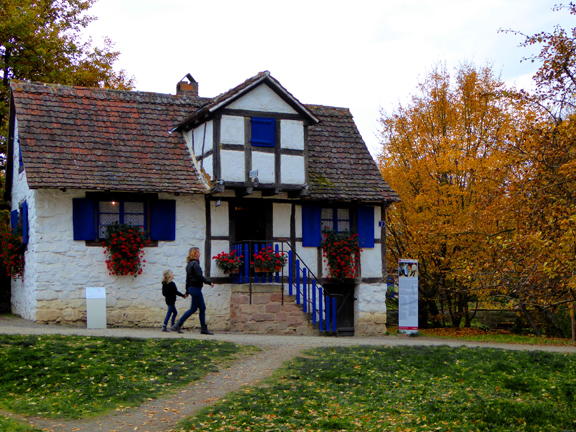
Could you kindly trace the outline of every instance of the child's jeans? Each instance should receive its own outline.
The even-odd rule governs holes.
[[[171,316],[171,320],[172,326],[174,325],[176,317],[178,314],[177,310],[175,306],[176,305],[168,305],[168,310],[164,321],[164,325],[165,327],[168,323]]]

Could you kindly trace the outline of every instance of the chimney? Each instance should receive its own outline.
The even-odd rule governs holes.
[[[190,74],[188,73],[181,81],[177,83],[177,95],[185,96],[198,97],[198,84]],[[187,78],[188,82],[184,81]]]

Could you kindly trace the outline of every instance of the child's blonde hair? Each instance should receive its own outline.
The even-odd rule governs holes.
[[[172,271],[170,270],[166,270],[163,272],[163,276],[162,283],[166,284],[171,282],[173,280],[174,276]]]

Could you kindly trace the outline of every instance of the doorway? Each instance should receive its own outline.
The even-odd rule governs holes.
[[[270,202],[259,200],[253,200],[240,200],[232,202],[230,219],[231,223],[232,239],[233,243],[245,241],[266,241],[272,239],[272,206]]]
[[[336,319],[338,336],[354,336],[354,299],[355,284],[326,284],[326,291],[330,293],[327,297],[332,303],[332,298],[336,299],[337,318]]]

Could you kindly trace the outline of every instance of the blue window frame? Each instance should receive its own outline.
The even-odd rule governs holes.
[[[18,232],[20,226],[21,227],[22,241],[23,244],[27,244],[29,237],[28,209],[27,201],[23,201],[20,205],[18,210],[12,210],[10,213],[10,227],[13,232]]]
[[[342,232],[351,232],[350,209],[340,208],[321,208],[321,231],[324,231],[326,229],[333,230],[339,233]]]
[[[121,224],[127,224],[139,227],[144,230],[147,225],[146,220],[145,203],[141,201],[98,201],[98,238],[103,239],[106,235],[107,226],[114,222],[117,222]]]
[[[150,239],[154,241],[174,241],[176,236],[175,222],[176,218],[176,202],[172,200],[158,200],[155,196],[142,199],[141,195],[118,194],[114,198],[95,194],[86,197],[73,199],[73,224],[74,240],[92,241],[104,238],[107,226],[113,222],[135,225],[150,233]]]
[[[18,156],[19,160],[19,172],[22,172],[24,169],[24,165],[22,155],[22,151],[21,146],[18,140],[18,146],[19,152]]]
[[[251,145],[255,146],[268,147],[275,147],[275,119],[273,118],[251,117]]]
[[[321,230],[326,229],[334,229],[338,232],[342,232],[355,230],[357,232],[360,246],[364,248],[372,248],[375,244],[375,211],[373,206],[361,206],[356,209],[334,208],[322,208],[318,205],[310,204],[302,205],[302,243],[304,247],[319,247],[322,240]],[[355,211],[356,219],[355,226],[352,226],[351,214]]]

